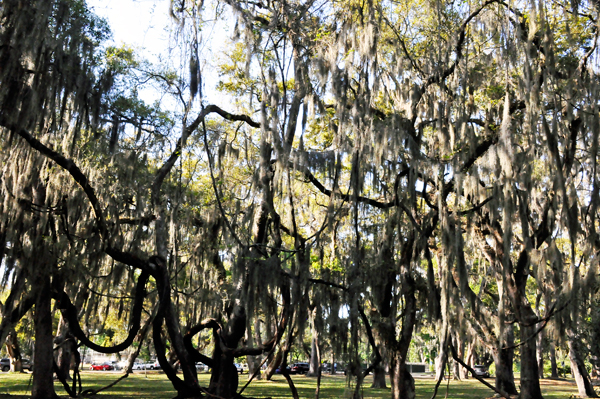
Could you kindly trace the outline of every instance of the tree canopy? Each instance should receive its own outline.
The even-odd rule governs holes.
[[[450,362],[457,377],[464,379],[476,361],[495,365],[495,384],[488,386],[503,397],[542,398],[539,384],[546,356],[556,374],[556,349],[566,353],[581,396],[596,397],[589,372],[600,371],[598,292],[598,211],[600,196],[597,167],[599,121],[598,34],[600,5],[584,1],[356,1],[352,0],[169,2],[175,49],[170,63],[150,63],[128,46],[107,46],[108,25],[90,11],[84,0],[4,0],[0,5],[0,256],[2,277],[0,343],[26,318],[33,318],[35,336],[33,398],[54,398],[53,372],[73,398],[83,395],[77,371],[68,385],[71,354],[78,365],[80,345],[108,354],[135,348],[132,363],[148,333],[158,360],[180,397],[243,397],[234,361],[245,356],[255,377],[266,362],[265,379],[281,367],[294,397],[298,395],[285,367],[291,354],[307,342],[315,374],[326,355],[345,362],[358,398],[365,376],[373,370],[376,385],[389,369],[393,398],[414,398],[414,382],[406,364],[416,350],[435,362],[439,379]],[[212,367],[210,386],[198,386],[195,362]],[[211,37],[209,31],[220,24],[231,27],[232,38]],[[203,50],[220,45],[223,58],[209,62]],[[161,100],[150,105],[139,92],[150,86]],[[512,370],[518,364],[522,381],[518,391]]]

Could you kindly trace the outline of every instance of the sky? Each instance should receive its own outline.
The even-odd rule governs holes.
[[[170,66],[178,69],[177,52],[169,52],[169,47],[173,42],[170,38],[170,29],[173,25],[173,21],[169,14],[170,0],[87,0],[87,4],[95,14],[106,19],[110,26],[113,34],[113,44],[117,46],[124,44],[131,46],[140,57],[152,63],[158,63],[160,59],[172,61]],[[209,23],[204,27],[202,34],[205,43],[200,49],[201,67],[203,71],[203,77],[205,101],[213,102],[222,100],[223,93],[217,93],[215,89],[219,79],[215,67],[222,58],[223,53],[228,47],[230,33],[227,25],[234,25],[230,23],[216,25]],[[149,103],[158,98],[159,94],[155,92],[146,92],[143,88],[139,95]]]
[[[88,0],[88,4],[96,14],[106,19],[110,25],[113,33],[113,40],[116,45],[129,44],[149,58],[167,51],[169,40],[168,25],[169,27],[168,0]]]

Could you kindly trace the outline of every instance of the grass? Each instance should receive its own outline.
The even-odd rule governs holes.
[[[97,398],[116,399],[149,399],[172,398],[176,395],[171,384],[163,373],[156,372],[136,372],[113,387],[99,394]],[[480,399],[493,397],[494,393],[477,381],[471,379],[464,381],[451,381],[447,386],[447,381],[441,384],[437,398],[445,398],[448,389],[448,398],[457,399]],[[30,392],[31,373],[0,373],[0,398],[7,397],[13,399],[26,398]],[[253,381],[243,395],[257,397],[290,398],[289,387],[282,376],[276,375],[272,381]],[[348,387],[344,375],[324,376],[321,384],[320,399],[349,398],[354,389]],[[575,384],[571,381],[563,380],[542,380],[541,385],[545,399],[565,399],[576,397],[577,391]],[[112,383],[120,377],[121,373],[82,371],[83,389],[97,389]],[[301,398],[315,398],[316,378],[301,376],[292,376]],[[435,384],[434,378],[416,378],[416,399],[431,398]],[[364,398],[390,398],[390,389],[370,389],[371,378],[367,378],[362,392]],[[208,386],[209,374],[199,374],[200,385]],[[60,383],[56,382],[55,387],[58,394],[67,397]],[[245,375],[240,378],[240,388],[246,381]]]

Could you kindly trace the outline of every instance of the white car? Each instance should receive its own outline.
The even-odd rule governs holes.
[[[160,364],[159,364],[158,360],[153,361],[155,362],[147,363],[144,365],[146,369],[153,370],[160,370],[161,368]]]
[[[145,365],[144,364],[139,362],[135,362],[132,367],[132,370],[143,370],[145,369]]]

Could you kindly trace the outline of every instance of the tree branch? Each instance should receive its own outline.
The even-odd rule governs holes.
[[[481,377],[477,375],[475,371],[468,365],[461,360],[458,356],[455,348],[451,342],[448,343],[450,347],[453,359],[457,362],[463,367],[467,369],[472,375],[472,376],[486,386],[494,391],[501,396],[507,399],[511,399],[509,394],[504,391],[505,390],[498,389],[486,381]]]
[[[81,328],[78,321],[78,312],[75,306],[71,302],[69,296],[64,292],[54,292],[53,296],[59,309],[61,309],[63,316],[68,321],[69,329],[73,335],[89,348],[102,353],[116,353],[122,351],[127,348],[132,344],[135,337],[140,328],[140,323],[143,306],[143,301],[146,295],[145,285],[149,277],[147,273],[143,272],[138,278],[136,288],[135,301],[131,312],[130,327],[127,338],[121,343],[111,347],[105,347],[94,343],[87,337]]]
[[[191,124],[183,128],[181,136],[174,150],[169,157],[157,172],[154,179],[151,192],[153,203],[158,200],[158,193],[164,180],[180,156],[189,136],[198,128],[200,124],[204,122],[206,116],[212,113],[216,113],[225,119],[232,121],[242,121],[248,123],[251,127],[260,128],[260,123],[253,121],[248,115],[242,115],[232,114],[215,105],[208,105],[202,109],[202,110]]]

